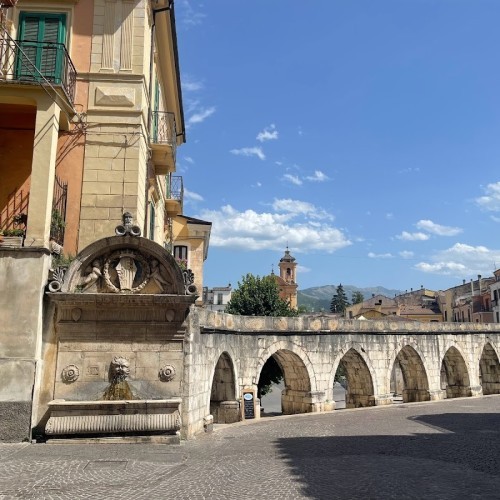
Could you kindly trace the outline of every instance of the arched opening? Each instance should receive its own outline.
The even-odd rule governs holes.
[[[471,396],[470,380],[467,368],[464,359],[458,350],[454,347],[450,347],[444,357],[441,366],[441,389],[446,391],[446,398],[466,397]]]
[[[481,383],[484,395],[493,394],[500,394],[500,366],[498,357],[491,344],[487,343],[484,348],[479,363]]]
[[[399,351],[394,363],[392,371],[390,388],[391,392],[394,396],[394,402],[398,401],[398,397],[405,403],[411,402],[426,401],[430,400],[429,388],[427,375],[422,361],[418,353],[412,347],[407,345]]]
[[[361,407],[374,406],[375,402],[373,384],[371,374],[365,361],[357,351],[351,348],[341,359],[335,375],[333,391],[336,409],[347,408],[356,408]]]
[[[300,357],[291,351],[285,350],[279,350],[270,357],[264,365],[259,376],[259,381],[258,385],[259,391],[262,397],[262,390],[270,379],[269,373],[276,375],[270,388],[275,390],[280,387],[276,380],[279,380],[279,373],[281,372],[283,379],[284,388],[281,392],[281,414],[287,414],[306,413],[312,411],[311,387],[308,371],[304,363]]]
[[[240,417],[239,403],[236,399],[236,389],[233,364],[228,353],[224,352],[220,356],[215,368],[211,390],[210,403],[210,413],[213,415],[214,423],[233,423],[239,421]]]

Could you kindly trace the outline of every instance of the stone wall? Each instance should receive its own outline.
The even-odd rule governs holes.
[[[30,438],[31,403],[37,368],[40,362],[41,344],[43,295],[50,259],[48,252],[42,249],[10,249],[0,248],[0,319],[0,441],[18,441]]]

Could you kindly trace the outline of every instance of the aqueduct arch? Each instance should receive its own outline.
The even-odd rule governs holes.
[[[472,396],[469,373],[464,358],[456,346],[450,346],[446,352],[443,358],[441,366],[441,379],[442,389],[446,391],[446,398],[464,397]]]
[[[488,341],[485,345],[482,351],[479,366],[480,378],[484,396],[485,395],[492,394],[500,394],[500,369],[498,356],[492,345]]]
[[[429,384],[427,374],[421,357],[412,345],[405,345],[397,354],[394,360],[392,370],[399,366],[401,370],[403,382],[403,387],[402,396],[405,403],[411,402],[426,401],[430,401]]]
[[[239,404],[237,401],[237,387],[234,366],[231,357],[227,352],[223,352],[220,356],[216,364],[213,375],[210,396],[210,413],[214,418],[214,423],[231,423],[239,420]]]
[[[311,393],[312,388],[311,375],[312,366],[304,353],[293,352],[301,349],[295,346],[293,351],[284,343],[280,342],[273,345],[263,357],[261,357],[257,371],[256,383],[258,383],[263,368],[265,364],[270,357],[274,358],[282,371],[285,387],[282,393],[281,399],[282,413],[287,414],[306,413],[314,411],[314,402]]]
[[[355,348],[351,347],[341,358],[335,368],[334,376],[339,367],[342,367],[347,379],[346,400],[346,408],[366,407],[375,405],[374,388],[372,375],[368,366],[365,360]]]

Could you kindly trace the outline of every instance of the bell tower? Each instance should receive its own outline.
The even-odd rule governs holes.
[[[284,256],[280,260],[279,264],[281,281],[279,279],[280,296],[285,300],[287,300],[292,308],[297,309],[297,290],[298,286],[296,282],[296,269],[297,265],[296,260],[291,254],[287,246]]]

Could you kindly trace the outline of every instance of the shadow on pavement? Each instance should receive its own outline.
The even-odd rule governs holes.
[[[295,478],[301,485],[302,492],[307,498],[316,499],[407,499],[460,499],[467,498],[500,499],[500,414],[447,413],[447,414],[419,416],[411,419],[424,425],[421,432],[409,435],[396,435],[280,438],[276,442],[279,452],[279,458],[287,462]]]

